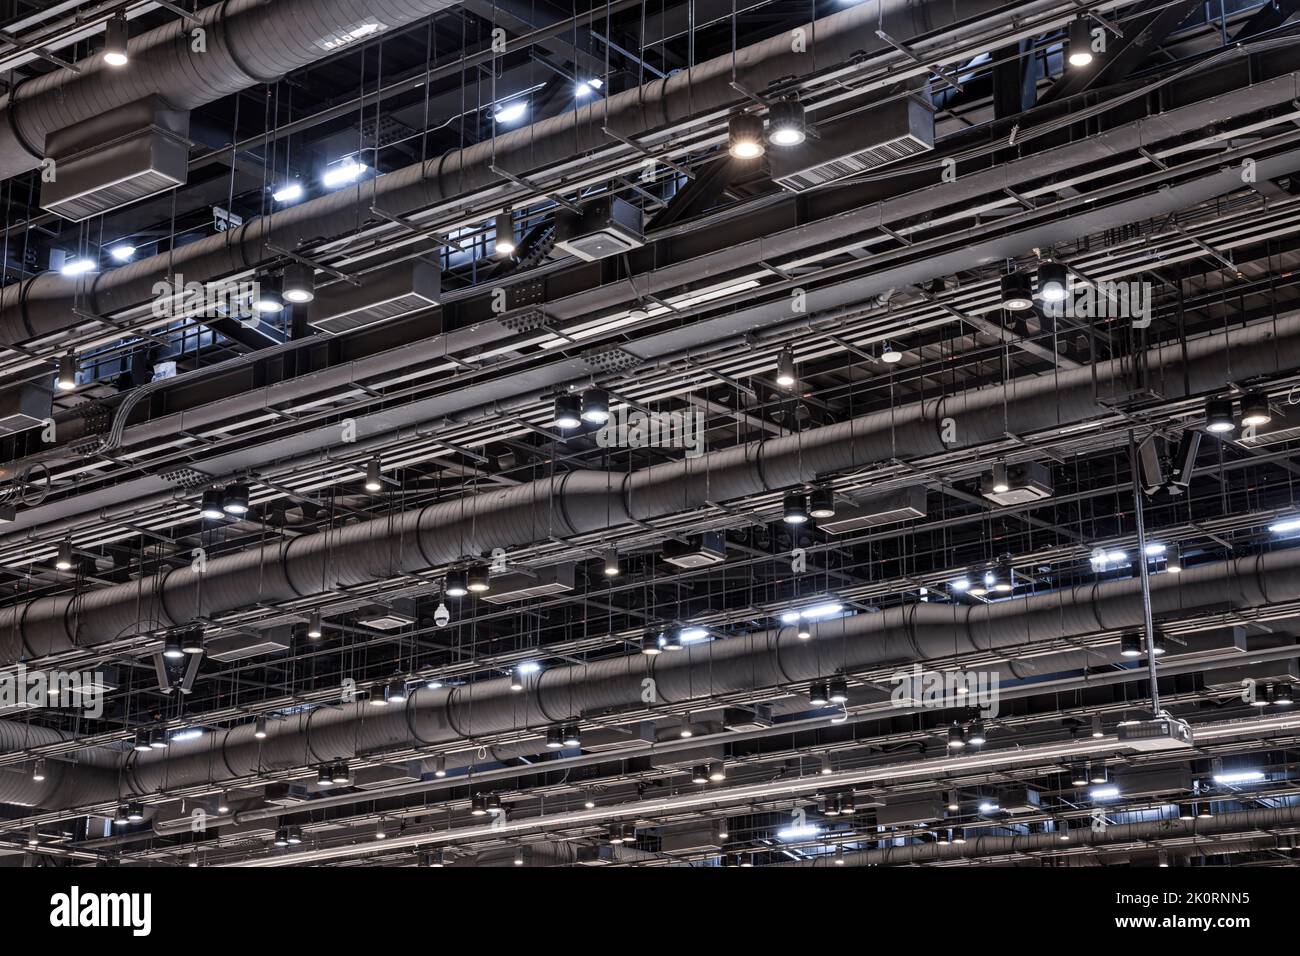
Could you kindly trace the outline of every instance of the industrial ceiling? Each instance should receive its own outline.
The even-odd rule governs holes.
[[[1300,2],[1241,0],[660,0],[469,0],[9,0],[0,11],[0,204],[5,222],[0,310],[0,867],[1272,867],[1300,865],[1300,503],[1300,44]]]

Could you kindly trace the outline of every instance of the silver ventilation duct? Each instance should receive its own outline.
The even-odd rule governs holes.
[[[272,722],[267,739],[256,740],[252,723],[170,746],[166,752],[127,753],[120,786],[116,775],[93,770],[66,792],[28,781],[27,787],[11,786],[10,796],[54,810],[68,805],[66,793],[74,793],[83,804],[117,799],[120,790],[144,796],[171,788],[208,785],[401,747],[442,745],[643,706],[647,679],[652,680],[657,701],[676,705],[756,688],[794,686],[835,673],[944,658],[957,654],[1015,649],[1019,660],[1000,664],[1018,678],[1097,664],[1100,657],[1089,651],[1054,653],[1038,662],[1024,652],[1037,643],[1138,626],[1144,621],[1140,580],[1128,579],[987,604],[921,604],[818,622],[811,640],[799,640],[791,628],[769,630],[693,646],[655,658],[634,654],[579,665],[549,668],[528,679],[523,693],[511,690],[509,677],[450,688],[415,690],[404,705],[380,709],[361,703],[317,708]],[[1300,589],[1300,549],[1189,569],[1180,575],[1159,575],[1151,581],[1152,610],[1157,619],[1217,609],[1245,609],[1287,599]]]
[[[102,52],[78,63],[78,73],[60,69],[22,83],[0,99],[0,180],[37,168],[45,157],[47,136],[151,95],[161,95],[171,109],[189,110],[261,83],[269,83],[358,41],[413,22],[454,5],[452,0],[263,0],[224,0],[197,12],[204,35],[204,50],[195,50],[194,24],[181,18],[137,36],[128,43],[130,62],[119,70],[105,63]]]
[[[540,122],[491,137],[485,141],[250,221],[235,229],[105,273],[73,279],[50,273],[0,289],[0,343],[15,343],[77,325],[71,307],[75,299],[82,310],[108,316],[151,300],[155,283],[177,272],[196,282],[234,275],[264,260],[269,248],[298,249],[307,241],[353,234],[373,206],[391,215],[407,215],[472,191],[506,183],[493,166],[520,176],[530,170],[566,162],[612,143],[604,127],[628,138],[690,118],[719,114],[743,100],[736,87],[763,92],[774,82],[796,77],[886,46],[874,31],[881,29],[901,40],[968,22],[972,31],[989,29],[981,17],[1003,7],[999,0],[881,0],[862,4],[806,25],[807,52],[793,52],[790,35],[781,35]],[[311,30],[298,27],[296,11],[282,18],[287,22],[258,38],[278,48],[282,29],[294,29],[300,37],[322,26],[318,8],[375,8],[375,4],[314,1],[310,4],[276,5],[276,14],[309,6]],[[1061,3],[1039,0],[1016,9],[1017,19],[1060,9]],[[436,4],[388,1],[378,9],[420,6],[427,14]],[[284,57],[258,66],[267,72],[284,69]],[[73,116],[60,116],[57,126],[44,126],[44,131],[75,122]],[[122,104],[97,101],[96,109]],[[24,155],[16,145],[10,150],[16,158]],[[0,149],[0,173],[7,167]],[[241,9],[253,0],[230,5]]]
[[[895,458],[908,459],[951,451],[942,441],[946,420],[953,420],[960,448],[1003,439],[1008,418],[1026,435],[1112,413],[1105,399],[1128,394],[1129,358],[901,406],[799,434],[755,442],[622,475],[580,471],[436,504],[423,509],[212,558],[201,575],[187,566],[141,580],[68,595],[46,597],[0,610],[0,666],[111,642],[137,633],[143,620],[173,627],[260,602],[276,603],[355,586],[549,538],[578,536],[768,492]],[[1170,399],[1220,389],[1225,379],[1244,380],[1300,365],[1300,315],[1152,349],[1145,356],[1152,388]]]

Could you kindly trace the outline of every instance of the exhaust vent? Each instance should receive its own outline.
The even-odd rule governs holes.
[[[641,211],[624,200],[610,196],[589,203],[578,213],[563,211],[556,217],[556,247],[583,260],[592,261],[624,253],[644,244]]]
[[[382,609],[376,609],[369,613],[358,616],[357,623],[368,628],[387,631],[397,630],[414,624],[414,619],[399,613]]]
[[[916,486],[877,496],[865,500],[857,506],[840,510],[833,518],[819,521],[818,529],[831,534],[846,534],[864,529],[878,527],[924,517],[927,513],[927,494],[924,487]]]
[[[666,541],[663,548],[663,557],[666,562],[685,569],[691,569],[709,566],[723,562],[726,558],[726,544],[723,535],[717,532],[709,532],[701,535],[693,536],[684,542],[673,539]]]
[[[440,272],[437,266],[425,261],[412,260],[390,268],[365,275],[359,287],[340,282],[321,290],[309,305],[308,324],[322,331],[336,335],[392,320],[438,304],[441,292]]]
[[[800,192],[863,173],[933,150],[934,144],[934,114],[917,99],[908,97],[876,108],[841,117],[828,129],[819,129],[819,138],[809,137],[800,149],[792,151],[769,151],[771,177],[777,184],[790,191]]]
[[[484,601],[495,604],[504,604],[552,594],[574,591],[575,567],[572,563],[539,569],[536,573],[509,573],[493,579],[491,590],[481,596]]]
[[[148,97],[49,135],[46,148],[54,164],[55,180],[42,183],[41,207],[70,221],[81,221],[184,184],[187,180],[189,115],[186,111],[163,109],[158,99]]]
[[[52,392],[38,385],[29,384],[0,393],[0,435],[10,435],[42,425],[52,415]]]

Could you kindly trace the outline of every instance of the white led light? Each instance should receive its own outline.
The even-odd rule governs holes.
[[[538,662],[530,662],[521,663],[517,668],[518,673],[523,674],[531,674],[539,672],[541,670],[541,666]]]
[[[1264,779],[1264,773],[1260,771],[1255,771],[1244,771],[1215,774],[1213,778],[1216,783],[1229,785],[1234,784],[1257,782]]]
[[[95,262],[88,258],[82,257],[67,261],[60,269],[61,274],[65,276],[72,277],[78,276],[97,271],[97,267]]]
[[[130,244],[122,243],[113,246],[109,248],[109,255],[115,262],[122,263],[129,262],[134,258],[136,251],[136,247]]]
[[[1117,798],[1120,794],[1119,787],[1111,785],[1093,788],[1090,792],[1090,797],[1094,800],[1107,800]]]
[[[494,112],[494,120],[499,123],[507,124],[516,122],[524,117],[528,110],[528,104],[524,101],[517,101],[500,105]]]
[[[327,168],[322,175],[321,179],[322,185],[328,188],[332,188],[356,181],[366,172],[367,166],[352,159],[348,159]]]
[[[1300,529],[1300,517],[1294,517],[1281,520],[1270,525],[1268,530],[1273,533],[1289,533]]]
[[[304,188],[299,182],[291,182],[277,188],[272,194],[273,200],[280,203],[285,203],[294,202],[302,198],[304,194]]]

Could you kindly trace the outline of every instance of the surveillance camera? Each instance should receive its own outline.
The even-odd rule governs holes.
[[[447,626],[450,620],[450,614],[448,609],[444,603],[440,603],[434,614],[434,622],[439,627],[443,627]]]

